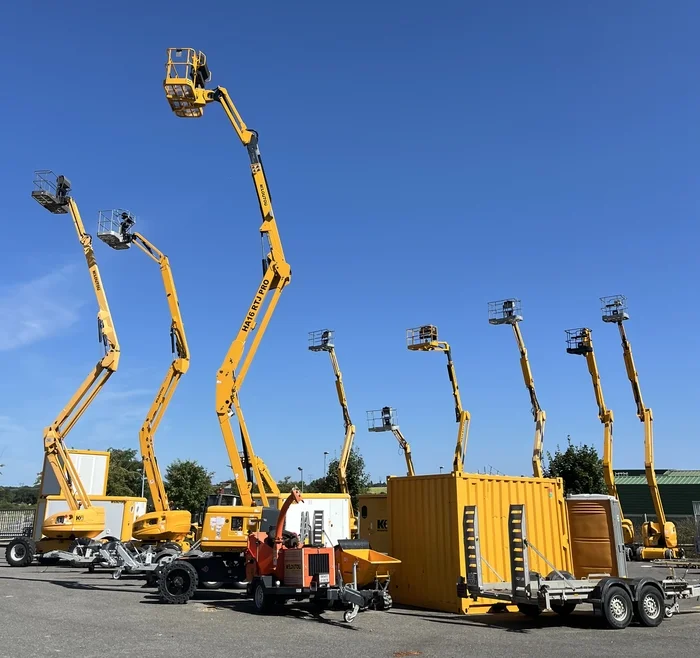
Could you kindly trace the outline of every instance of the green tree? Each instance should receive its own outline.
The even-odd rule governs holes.
[[[204,504],[207,496],[213,491],[212,480],[214,473],[208,471],[194,460],[176,460],[168,466],[165,476],[165,487],[172,509],[188,509],[193,515],[198,513]]]
[[[607,492],[603,474],[602,462],[595,448],[586,444],[578,445],[572,445],[571,436],[567,436],[567,448],[563,453],[558,444],[554,455],[547,452],[547,465],[544,471],[545,477],[552,478],[559,477],[563,479],[565,494],[603,494]]]
[[[353,447],[350,451],[346,472],[348,487],[351,496],[353,508],[357,509],[359,495],[367,492],[371,479],[366,470],[364,459],[357,448]],[[340,492],[338,473],[339,459],[334,459],[328,465],[326,476],[315,480],[304,487],[305,491],[316,493],[336,493]]]
[[[142,483],[142,461],[137,455],[137,450],[133,449],[121,449],[109,448],[110,456],[109,469],[107,483],[107,496],[140,496]]]

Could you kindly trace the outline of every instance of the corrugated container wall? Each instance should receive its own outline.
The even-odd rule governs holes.
[[[391,540],[391,555],[401,560],[401,565],[392,577],[391,594],[397,603],[435,610],[461,613],[486,611],[496,602],[492,600],[471,601],[457,598],[456,585],[459,576],[466,574],[462,523],[464,505],[478,505],[484,576],[486,580],[499,581],[498,575],[490,573],[487,563],[505,580],[510,580],[510,566],[507,525],[509,504],[526,504],[528,536],[532,544],[559,569],[572,570],[568,523],[561,480],[497,476],[465,473],[408,477],[393,477],[388,479],[389,525]],[[547,575],[552,569],[531,550],[530,555],[530,569]]]

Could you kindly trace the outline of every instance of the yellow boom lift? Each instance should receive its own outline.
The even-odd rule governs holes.
[[[617,324],[622,344],[623,356],[627,375],[631,385],[639,419],[644,424],[645,442],[645,474],[656,516],[656,522],[644,522],[641,527],[642,541],[643,545],[638,554],[644,560],[669,558],[673,559],[683,557],[683,551],[678,546],[677,534],[675,524],[667,521],[664,510],[654,468],[653,439],[653,417],[652,410],[644,405],[638,376],[632,354],[631,346],[627,338],[623,322],[629,319],[626,298],[622,295],[600,297],[603,322]]]
[[[531,405],[531,410],[535,423],[535,434],[532,459],[533,475],[537,478],[543,478],[542,455],[546,418],[545,412],[541,407],[536,394],[533,376],[529,362],[528,355],[518,323],[523,320],[521,313],[521,302],[517,299],[506,299],[488,303],[489,323],[493,325],[511,325],[514,333],[520,354],[520,363],[525,385],[529,393]]]
[[[334,347],[334,330],[324,329],[310,332],[308,350],[315,352],[328,352],[335,377],[336,389],[343,416],[345,435],[338,467],[338,474],[340,493],[350,495],[347,479],[347,467],[356,431],[356,427],[351,420],[341,372]],[[354,535],[357,530],[357,520],[354,510],[351,520],[351,531]]]
[[[171,319],[170,335],[172,352],[175,356],[139,431],[139,441],[144,468],[155,510],[139,517],[133,524],[133,537],[137,540],[150,543],[171,542],[182,545],[191,528],[191,516],[189,510],[171,510],[154,449],[154,437],[180,380],[189,368],[190,356],[176,290],[169,259],[141,234],[132,230],[136,219],[128,212],[121,209],[99,213],[98,237],[109,246],[116,250],[125,250],[134,244],[159,265]]]
[[[397,422],[397,414],[395,409],[387,406],[379,410],[373,410],[367,411],[368,429],[371,432],[384,432],[388,431],[392,432],[404,454],[408,476],[415,476],[415,473],[410,446],[403,435]]]
[[[425,325],[407,330],[407,348],[412,351],[441,351],[446,354],[448,375],[451,383],[455,405],[456,422],[458,423],[458,432],[453,461],[453,472],[463,472],[468,437],[470,418],[469,412],[462,407],[461,399],[450,347],[448,343],[438,340],[438,328],[433,325]]]
[[[271,197],[258,144],[258,134],[246,126],[226,89],[222,87],[211,89],[204,88],[211,76],[204,53],[188,48],[168,48],[167,53],[166,76],[163,84],[167,100],[176,117],[201,118],[207,104],[216,102],[221,105],[237,135],[247,151],[251,164],[251,172],[262,216],[261,237],[267,253],[263,260],[263,276],[239,330],[227,352],[216,378],[216,410],[222,433],[243,505],[253,505],[252,484],[255,479],[263,506],[269,506],[269,496],[279,499],[279,491],[274,480],[254,451],[239,401],[239,392],[254,356],[284,289],[291,279],[291,269],[285,258],[271,202]],[[237,449],[230,418],[234,413],[238,418],[243,446],[243,461]],[[257,328],[260,309],[265,305],[269,292],[273,291],[246,356],[238,372],[248,337]]]
[[[105,509],[93,505],[65,446],[66,437],[96,397],[107,381],[118,368],[120,349],[92,245],[92,238],[86,231],[77,204],[70,194],[72,185],[66,177],[47,170],[35,171],[33,198],[52,214],[70,214],[86,259],[91,280],[99,307],[97,318],[98,339],[104,346],[104,355],[100,360],[50,426],[44,429],[44,446],[46,457],[59,483],[61,494],[70,508],[46,518],[42,525],[43,538],[36,544],[28,538],[20,537],[12,541],[7,548],[8,562],[22,566],[30,563],[36,553],[42,553],[62,547],[66,540],[88,540],[103,532],[105,524]]]
[[[605,402],[591,335],[592,331],[588,328],[566,329],[567,353],[577,355],[581,355],[585,357],[593,385],[599,418],[604,427],[603,460],[603,473],[609,495],[619,500],[613,469],[613,428],[614,418],[613,411],[607,407]],[[628,545],[632,544],[634,540],[634,529],[632,521],[623,517],[622,524],[624,543]]]

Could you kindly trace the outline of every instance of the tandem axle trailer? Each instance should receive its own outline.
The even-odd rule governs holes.
[[[615,629],[625,628],[635,619],[645,626],[658,626],[665,617],[670,617],[679,611],[679,599],[700,597],[700,585],[692,585],[683,579],[671,578],[660,580],[649,577],[637,578],[613,577],[608,574],[591,574],[588,578],[577,579],[570,573],[558,570],[527,540],[525,505],[510,505],[508,522],[511,581],[505,581],[483,558],[480,545],[478,511],[476,506],[465,506],[463,524],[467,576],[461,576],[457,585],[457,593],[460,598],[483,598],[494,599],[516,605],[521,613],[534,617],[545,611],[553,611],[563,616],[570,615],[580,603],[592,604],[595,615],[601,617],[608,627]],[[552,570],[546,577],[529,569],[529,551],[538,555]],[[484,582],[482,564],[499,578],[501,582]]]

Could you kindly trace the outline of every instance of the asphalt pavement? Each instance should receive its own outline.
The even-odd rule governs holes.
[[[241,595],[228,591],[204,591],[186,605],[173,606],[158,603],[153,589],[145,588],[142,580],[112,580],[108,572],[87,573],[84,569],[36,566],[12,569],[0,558],[0,658],[23,658],[66,654],[83,658],[129,656],[144,658],[169,658],[196,653],[207,658],[242,656],[332,658],[358,657],[401,658],[412,656],[449,658],[503,656],[602,657],[619,650],[620,655],[639,657],[669,655],[675,658],[700,656],[700,601],[682,601],[682,612],[653,629],[634,626],[618,631],[603,629],[585,605],[565,621],[553,614],[545,614],[533,621],[517,613],[470,616],[395,608],[389,612],[363,612],[349,625],[343,622],[341,612],[329,611],[317,615],[311,608],[285,608],[284,613],[261,617]],[[666,572],[634,565],[637,572],[662,576]],[[687,573],[690,580],[700,581],[700,571]]]

